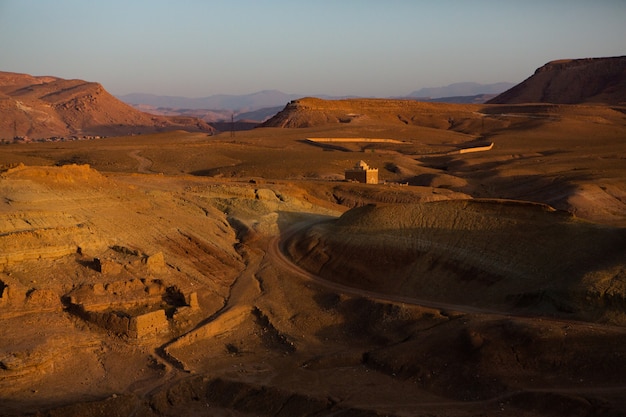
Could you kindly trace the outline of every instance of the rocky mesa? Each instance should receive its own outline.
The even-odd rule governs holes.
[[[499,95],[487,103],[491,104],[551,103],[560,104],[572,104],[593,103],[613,105],[622,105],[626,103],[626,56],[618,57],[573,59],[568,59],[552,61],[537,69],[533,75],[521,83]]]
[[[474,124],[480,124],[480,116],[475,113],[476,108],[470,105],[424,102],[407,99],[380,99],[368,98],[333,100],[328,100],[310,97],[307,97],[289,102],[283,110],[270,119],[263,123],[262,127],[299,128],[314,127],[329,124],[340,124],[354,126],[371,125],[375,124],[379,126],[418,126],[437,129],[463,130],[458,121],[474,121]]]

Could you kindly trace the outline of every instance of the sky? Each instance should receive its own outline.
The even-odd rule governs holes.
[[[459,82],[497,83],[502,81],[517,83],[529,77],[539,67],[552,60],[626,55],[626,0],[219,0],[0,0],[0,71],[6,71],[100,82],[111,93],[120,95],[137,92],[176,96],[203,97],[215,94],[244,94],[273,89],[292,94],[379,97],[402,96],[424,87],[437,87]]]

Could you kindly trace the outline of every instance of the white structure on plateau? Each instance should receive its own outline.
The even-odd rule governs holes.
[[[378,184],[378,169],[369,167],[368,164],[361,160],[351,169],[345,170],[345,179],[348,181],[356,181],[361,183],[372,184]]]

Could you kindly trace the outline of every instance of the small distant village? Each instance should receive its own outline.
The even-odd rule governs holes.
[[[56,142],[66,142],[88,140],[101,139],[106,138],[106,136],[92,135],[73,135],[71,136],[56,136],[44,138],[31,138],[27,136],[15,136],[11,139],[1,138],[0,140],[0,144],[27,143],[33,143]]]

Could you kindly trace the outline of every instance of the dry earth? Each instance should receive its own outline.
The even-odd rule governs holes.
[[[201,133],[176,132],[83,142],[0,145],[0,321],[0,414],[51,416],[250,416],[476,416],[617,416],[626,414],[626,332],[624,312],[626,308],[626,120],[620,107],[548,105],[445,105],[355,101],[325,102],[307,98],[291,104],[276,120],[299,129],[271,127],[209,137]],[[343,183],[343,171],[361,159],[380,170],[381,185]],[[305,138],[390,138],[403,142],[365,142],[337,148],[317,146]],[[458,150],[492,142],[495,146],[484,152],[459,154]]]

